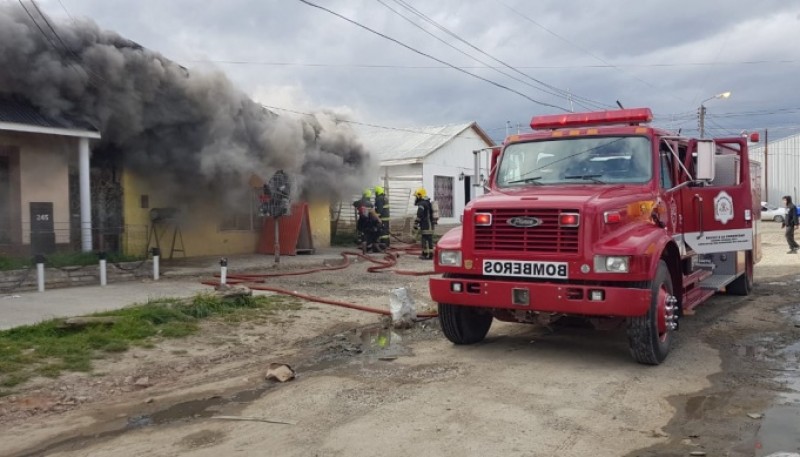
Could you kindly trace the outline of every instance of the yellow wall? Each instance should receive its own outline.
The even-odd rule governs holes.
[[[219,226],[223,212],[219,204],[210,202],[200,206],[195,202],[193,207],[182,208],[181,230],[186,257],[217,255],[247,254],[256,252],[260,231],[220,231]],[[145,252],[150,228],[150,209],[154,208],[176,206],[174,202],[159,200],[159,194],[156,187],[144,176],[125,169],[123,174],[124,214],[126,229],[123,238],[123,248],[127,254],[141,254]],[[315,248],[330,247],[330,219],[328,203],[314,203],[309,205],[310,221],[313,240]],[[168,257],[173,235],[173,226],[168,226],[166,232],[159,230],[159,239],[163,257]],[[149,199],[149,208],[141,208],[141,195],[147,195]],[[175,257],[181,257],[182,253],[175,253]],[[151,241],[150,246],[155,246],[155,241]]]
[[[18,148],[20,153],[20,187],[22,238],[24,244],[30,244],[30,202],[53,202],[53,219],[56,236],[56,243],[70,243],[69,181],[69,163],[77,163],[78,147],[78,139],[49,135],[4,132],[0,134],[0,144]]]
[[[310,223],[313,241],[315,248],[323,248],[330,247],[331,242],[330,223],[330,203],[326,202],[309,202],[309,211]]]

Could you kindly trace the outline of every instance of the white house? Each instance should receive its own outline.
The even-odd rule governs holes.
[[[463,124],[391,130],[362,128],[359,132],[360,139],[371,155],[380,162],[380,176],[376,180],[376,184],[383,183],[391,202],[393,219],[412,214],[415,210],[411,196],[414,190],[422,185],[432,199],[438,202],[440,210],[440,224],[458,224],[465,205],[474,197],[483,194],[482,182],[475,182],[475,151],[484,150],[479,154],[480,174],[478,181],[488,177],[488,165],[490,153],[484,149],[494,146],[494,141],[474,122]]]
[[[798,202],[798,186],[800,186],[800,133],[780,139],[771,141],[766,145],[750,148],[750,158],[762,163],[762,200],[781,206],[781,198],[785,195],[791,195],[794,201]],[[763,142],[766,136],[761,136]]]

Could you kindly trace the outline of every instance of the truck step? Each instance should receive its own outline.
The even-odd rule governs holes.
[[[693,285],[705,280],[713,276],[713,271],[706,269],[699,269],[684,277],[683,282],[683,287],[684,289],[688,288]]]
[[[700,282],[699,286],[705,289],[711,289],[715,291],[719,290],[736,279],[737,275],[712,275],[712,276]]]
[[[700,287],[696,287],[687,293],[683,300],[682,309],[684,315],[689,315],[693,314],[693,309],[710,297],[715,294],[716,290],[714,289]]]

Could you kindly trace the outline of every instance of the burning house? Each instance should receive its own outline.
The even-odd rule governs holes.
[[[29,251],[39,203],[50,203],[54,244],[140,254],[158,242],[163,250],[173,249],[189,256],[254,252],[260,231],[259,196],[264,182],[279,169],[292,176],[292,196],[310,202],[311,231],[317,246],[329,244],[329,202],[360,188],[369,172],[369,157],[352,131],[333,116],[323,113],[300,119],[278,116],[241,93],[222,73],[195,73],[87,20],[58,25],[29,4],[0,4],[0,111],[17,115],[0,123],[0,250]]]

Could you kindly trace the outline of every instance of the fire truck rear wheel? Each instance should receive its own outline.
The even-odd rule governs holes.
[[[445,304],[438,304],[438,310],[441,327],[444,334],[452,343],[462,345],[478,343],[484,339],[490,329],[493,319],[492,314],[480,308]]]
[[[639,363],[651,365],[657,365],[665,360],[669,352],[673,335],[673,331],[668,326],[659,330],[659,313],[664,313],[665,303],[660,303],[674,293],[672,280],[667,265],[664,260],[660,260],[651,287],[652,297],[648,312],[643,316],[629,318],[627,331],[630,351],[634,359]]]
[[[729,294],[743,296],[749,295],[752,291],[754,279],[754,268],[752,258],[752,251],[747,251],[745,258],[745,273],[739,277],[727,286],[726,290]]]

